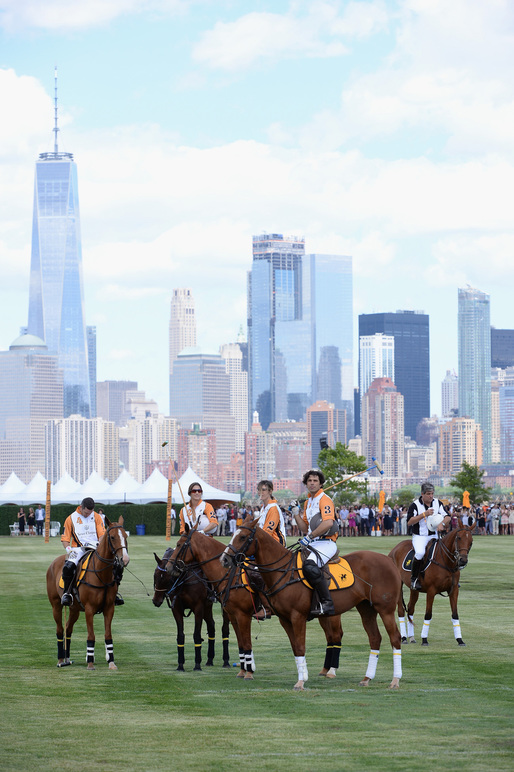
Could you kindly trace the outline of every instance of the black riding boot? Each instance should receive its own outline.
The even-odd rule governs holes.
[[[76,566],[72,561],[66,560],[63,566],[62,572],[62,576],[64,587],[64,591],[61,600],[61,606],[68,606],[72,605],[73,599],[69,589],[75,575]]]
[[[311,609],[311,616],[331,615],[335,614],[335,609],[328,586],[328,582],[323,573],[322,569],[317,566],[313,561],[307,560],[303,565],[304,576],[317,592],[319,597],[320,603]]]
[[[411,576],[411,589],[417,591],[421,590],[421,582],[419,576],[422,564],[422,560],[419,560],[414,558],[412,563]]]

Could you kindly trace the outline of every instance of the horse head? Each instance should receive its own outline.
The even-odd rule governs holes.
[[[176,546],[166,563],[165,570],[172,578],[176,578],[185,572],[188,563],[192,562],[194,558],[192,553],[190,544],[192,535],[196,529],[191,529],[187,523],[185,525],[185,532],[179,539]]]
[[[227,569],[231,564],[243,562],[244,558],[248,553],[249,548],[255,542],[255,534],[259,518],[255,519],[250,515],[244,521],[235,532],[230,542],[219,558],[222,565]]]
[[[469,553],[473,543],[472,528],[468,526],[464,526],[461,528],[457,529],[455,537],[454,548],[454,557],[459,570],[465,567],[468,562]]]
[[[154,595],[152,599],[153,604],[158,608],[162,605],[165,595],[170,589],[172,584],[170,575],[166,570],[167,561],[169,556],[165,554],[161,560],[155,552],[154,555],[157,565],[154,574]]]
[[[108,552],[113,556],[113,562],[119,564],[121,568],[127,566],[130,560],[128,552],[128,539],[127,534],[123,527],[123,518],[121,515],[117,523],[111,523],[106,516],[105,521],[106,531],[99,545],[99,546],[105,538]]]

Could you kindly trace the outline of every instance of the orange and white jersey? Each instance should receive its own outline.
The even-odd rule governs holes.
[[[201,501],[194,512],[190,504],[180,510],[180,527],[179,534],[185,533],[185,522],[191,528],[197,526],[197,530],[204,531],[215,524],[217,530],[218,521],[212,505],[207,502]]]
[[[86,517],[82,513],[78,507],[76,511],[66,518],[64,526],[64,532],[61,538],[61,542],[67,542],[74,548],[82,545],[86,545],[96,546],[106,530],[101,515],[95,512]]]
[[[276,501],[272,500],[267,505],[262,507],[259,514],[258,526],[271,535],[284,546],[286,545],[285,532],[285,524],[282,512]]]
[[[336,520],[334,505],[332,500],[321,490],[314,496],[309,496],[305,503],[302,517],[308,528],[309,536],[316,528],[319,524],[319,518],[316,518],[315,524],[311,526],[313,519],[317,514],[323,520]],[[323,537],[335,541],[337,538],[337,534]]]

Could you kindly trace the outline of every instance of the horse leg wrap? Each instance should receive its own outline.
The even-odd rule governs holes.
[[[249,650],[244,652],[244,656],[245,666],[246,671],[251,673],[255,672],[255,664],[253,654],[253,650]]]
[[[379,654],[379,650],[371,650],[370,652],[367,670],[366,673],[366,678],[372,679],[375,677],[378,661]]]
[[[401,649],[397,649],[393,648],[393,676],[400,679],[402,676],[402,668],[401,653]]]
[[[105,639],[106,660],[108,663],[113,662],[114,662],[113,647],[113,640],[111,639]]]
[[[178,663],[179,667],[184,665],[185,661],[185,638],[184,634],[177,635]]]
[[[457,618],[453,618],[452,621],[455,640],[462,639],[462,637],[460,623],[459,619]]]
[[[414,627],[414,623],[413,614],[412,616],[408,616],[408,620],[407,624],[408,628],[408,636],[410,637],[414,637],[415,632]]]
[[[334,644],[332,647],[332,653],[331,668],[337,669],[339,668],[339,664],[341,649],[341,644]]]
[[[245,651],[240,646],[239,651],[239,656],[240,666],[241,670],[245,670]]]
[[[202,643],[200,642],[201,643],[196,643],[194,644],[195,650],[195,669],[199,669],[201,664],[201,659],[202,655],[201,650]]]
[[[407,631],[405,621],[405,617],[399,617],[400,632],[402,639],[407,637]]]
[[[223,660],[224,664],[229,662],[230,658],[229,653],[229,638],[228,637],[222,639],[223,656]]]
[[[64,635],[64,639],[65,659],[69,660],[70,655],[71,639],[71,634],[67,634],[65,631]]]
[[[308,680],[308,672],[306,660],[306,656],[296,657],[295,655],[295,660],[297,668],[298,676],[298,680],[305,682]]]
[[[323,667],[325,670],[329,670],[332,665],[331,666],[332,658],[332,646],[327,644],[325,658]]]
[[[65,654],[64,639],[57,636],[58,658],[59,659],[63,659],[65,658]]]
[[[428,638],[429,630],[431,619],[429,619],[425,618],[423,624],[421,635],[422,640]]]
[[[94,657],[95,641],[93,640],[87,640],[87,663],[94,663]]]
[[[208,661],[212,661],[214,659],[215,653],[215,637],[208,636],[208,650],[207,657]]]

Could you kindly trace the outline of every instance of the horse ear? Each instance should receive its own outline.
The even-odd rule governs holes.
[[[185,530],[186,534],[188,534],[190,530],[189,524],[186,521],[185,526]]]
[[[119,525],[123,527],[124,523],[124,520],[123,515],[120,515],[118,522]]]
[[[107,527],[111,526],[111,523],[107,516],[105,516],[104,519],[105,526]]]
[[[156,561],[159,566],[161,562],[161,560],[157,555],[155,552],[153,553]]]

